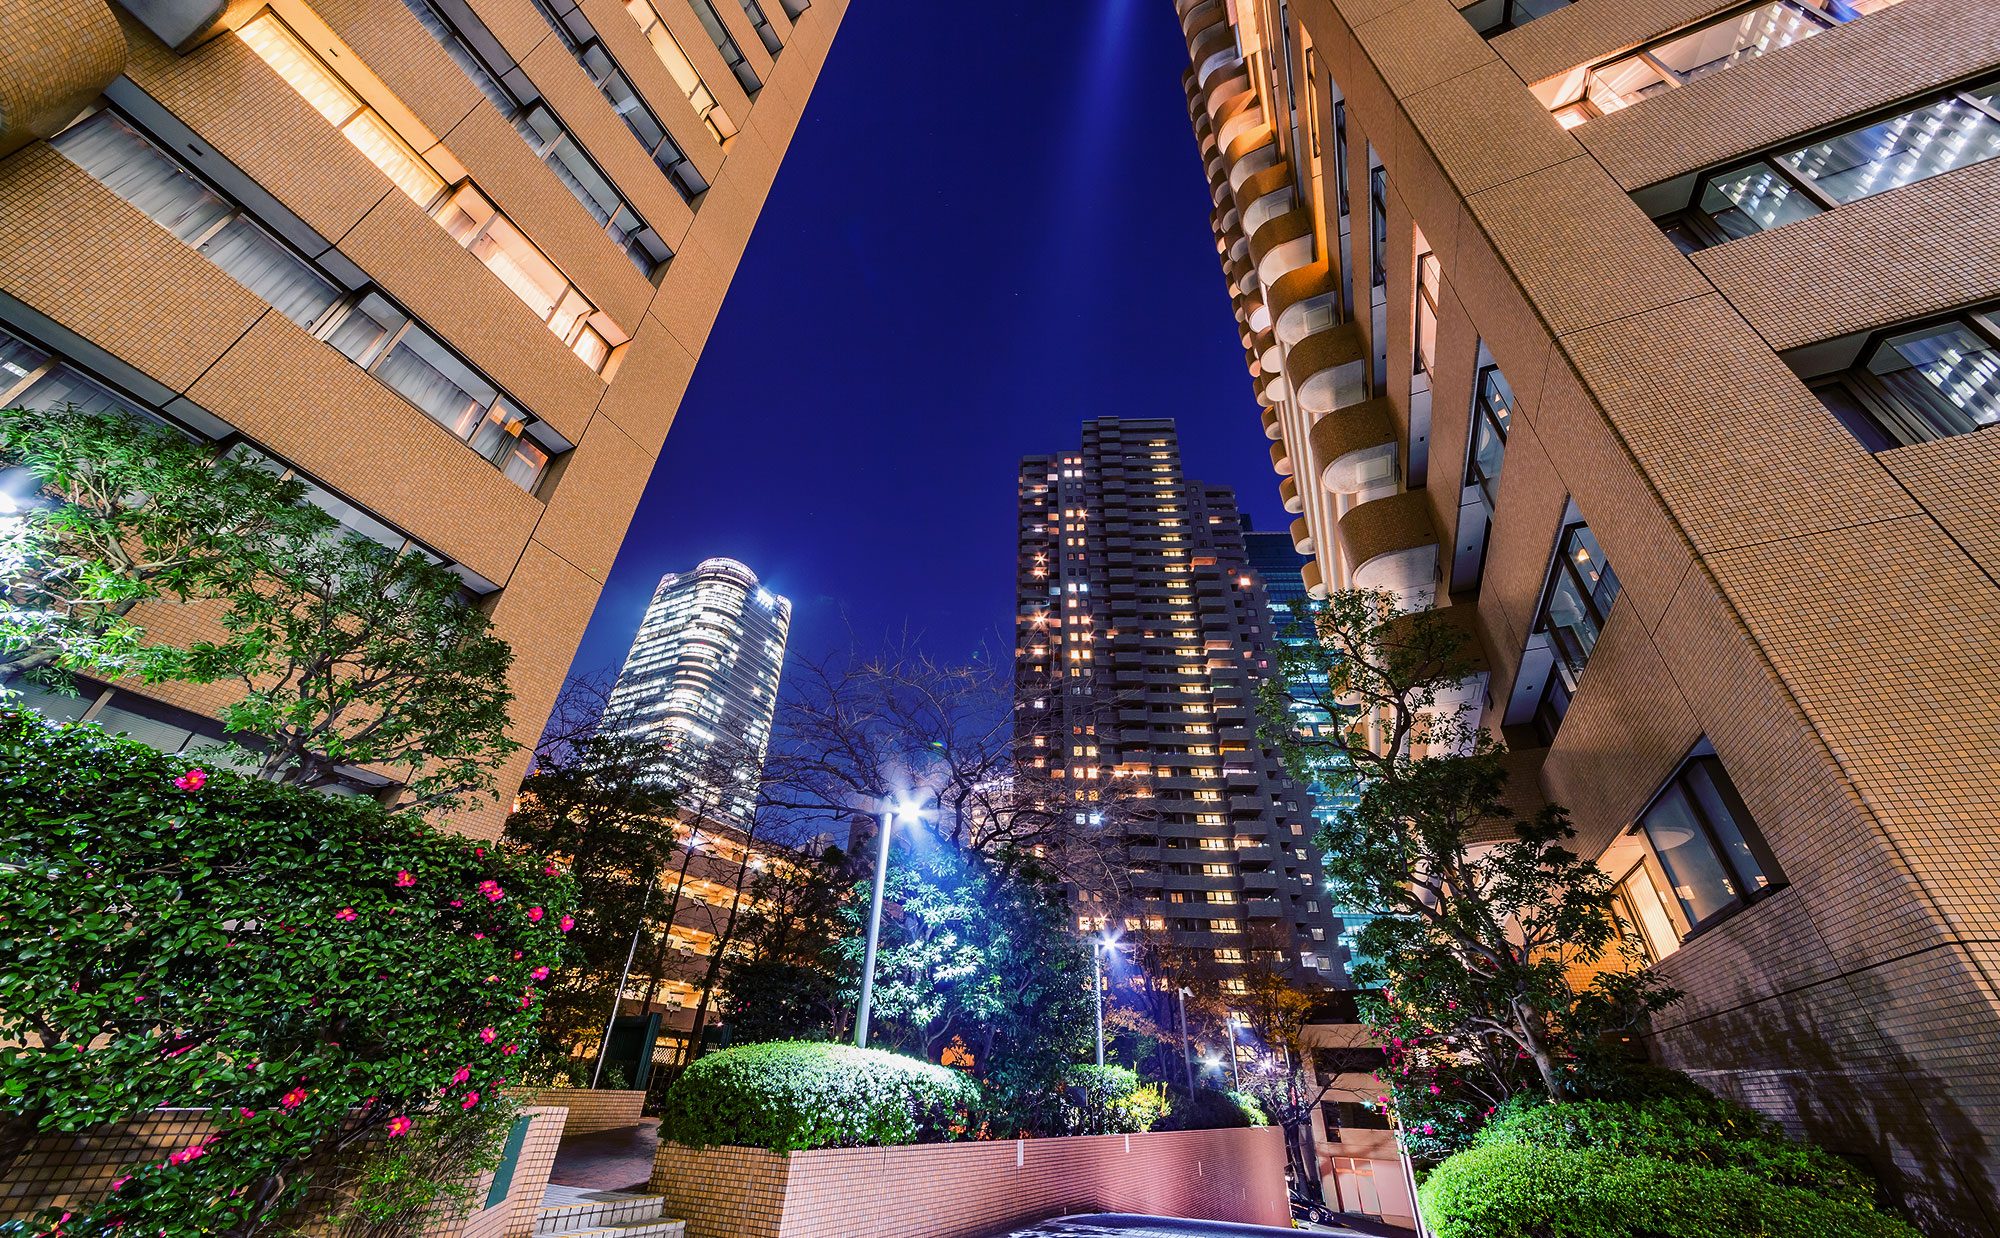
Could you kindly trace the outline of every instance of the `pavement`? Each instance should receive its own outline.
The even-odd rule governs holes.
[[[559,1146],[549,1181],[556,1185],[592,1190],[626,1191],[642,1189],[650,1177],[657,1140],[658,1124],[655,1119],[642,1124],[564,1139]]]

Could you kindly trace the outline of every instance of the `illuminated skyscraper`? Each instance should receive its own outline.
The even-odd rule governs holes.
[[[712,558],[688,572],[667,574],[657,587],[607,706],[606,727],[614,733],[657,740],[670,747],[686,784],[682,807],[706,817],[738,823],[747,822],[755,808],[755,790],[767,751],[791,615],[791,602],[766,590],[748,566],[728,558]]]

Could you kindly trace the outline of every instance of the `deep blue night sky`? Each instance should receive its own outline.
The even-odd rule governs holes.
[[[716,554],[740,558],[795,603],[792,650],[815,657],[856,637],[870,648],[906,626],[933,655],[953,661],[1011,641],[1016,468],[1019,457],[1075,446],[1083,419],[1104,415],[1176,417],[1190,475],[1234,486],[1260,529],[1285,525],[1206,218],[1210,206],[1179,83],[1186,48],[1168,0],[1041,0],[1028,4],[855,0],[768,201],[576,661],[576,672],[618,667],[658,577]]]

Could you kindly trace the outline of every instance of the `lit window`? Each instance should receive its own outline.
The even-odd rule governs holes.
[[[1557,654],[1556,662],[1570,691],[1574,691],[1620,590],[1619,583],[1593,533],[1585,523],[1576,522],[1563,530],[1535,630],[1547,634]]]
[[[1864,346],[1851,368],[1814,381],[1814,390],[1832,413],[1870,449],[1875,451],[1969,433],[2000,423],[2000,321],[1990,312],[1974,312],[1921,328],[1894,330],[1878,341]]]
[[[1435,363],[1436,339],[1438,328],[1438,302],[1441,266],[1435,253],[1427,249],[1416,260],[1415,368],[1419,373],[1432,373]]]
[[[1701,754],[1689,760],[1641,815],[1639,824],[1684,915],[1690,933],[1697,932],[1782,886],[1783,880],[1734,787],[1715,755]]]
[[[625,0],[625,7],[653,47],[657,56],[684,93],[718,144],[724,144],[737,133],[737,128],[716,100],[688,57],[649,0]]]
[[[735,40],[723,23],[711,0],[689,0],[692,10],[729,68],[746,94],[754,98],[763,84],[747,61]]]

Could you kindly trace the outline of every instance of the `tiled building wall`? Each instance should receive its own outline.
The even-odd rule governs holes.
[[[1686,941],[1660,968],[1687,997],[1656,1022],[1662,1056],[1869,1164],[1931,1232],[2000,1234],[2000,975],[1987,948],[2000,906],[2000,653],[1992,433],[1965,435],[1872,454],[1825,410],[1779,353],[1985,301],[1999,294],[2000,242],[1987,209],[1996,163],[1976,163],[1686,258],[1632,195],[1937,87],[2000,70],[2000,10],[1981,0],[1908,0],[1565,130],[1527,88],[1544,77],[1608,58],[1660,33],[1746,6],[1723,0],[1581,0],[1486,40],[1449,0],[1250,0],[1234,5],[1185,0],[1175,6],[1190,37],[1189,100],[1226,250],[1250,135],[1214,140],[1238,90],[1253,90],[1271,125],[1277,155],[1332,176],[1331,159],[1299,150],[1309,113],[1286,96],[1313,56],[1317,115],[1344,100],[1356,323],[1369,338],[1367,150],[1387,169],[1386,382],[1404,461],[1412,460],[1410,229],[1419,230],[1442,264],[1428,475],[1403,481],[1426,490],[1448,560],[1467,444],[1466,359],[1484,343],[1516,397],[1481,584],[1450,603],[1475,607],[1492,662],[1490,723],[1516,688],[1566,504],[1575,502],[1624,586],[1560,728],[1531,776],[1572,814],[1587,855],[1620,840],[1698,739],[1711,744],[1784,872],[1786,887]],[[1339,267],[1337,207],[1318,196],[1312,259]],[[1339,588],[1355,567],[1345,546],[1316,532],[1321,578]],[[1291,485],[1313,485],[1327,465],[1303,441],[1286,443]],[[1246,67],[1214,68],[1215,23],[1231,26]]]
[[[192,404],[401,531],[501,587],[486,603],[498,633],[515,647],[513,737],[527,744],[538,735],[847,4],[816,0],[792,23],[777,4],[765,6],[784,45],[774,60],[747,29],[738,32],[765,85],[753,101],[743,94],[684,0],[658,4],[740,132],[719,146],[623,5],[595,0],[583,6],[610,53],[710,187],[691,207],[644,151],[529,0],[477,0],[470,8],[604,174],[675,254],[651,280],[641,274],[401,0],[279,0],[278,14],[336,65],[357,64],[380,85],[366,95],[421,153],[437,143],[631,342],[598,374],[577,360],[500,281],[412,201],[228,29],[176,51],[134,16],[167,8],[71,2],[5,10],[10,37],[0,56],[0,258],[0,321],[144,405]],[[42,142],[102,93],[160,124],[185,124],[195,141],[167,141],[226,190],[246,179],[264,199],[243,202],[323,270],[372,280],[573,447],[528,494],[386,387],[291,322]],[[471,834],[494,836],[528,757],[522,752],[499,775],[499,800],[451,822]],[[167,686],[147,695],[212,717],[216,692]],[[261,6],[233,5],[226,20],[247,21]],[[726,23],[740,25],[739,6],[722,4]]]
[[[668,1215],[686,1218],[690,1238],[970,1238],[1013,1224],[1076,1213],[1113,1212],[1200,1218],[1250,1224],[1289,1226],[1282,1133],[1268,1126],[1252,1130],[1200,1131],[823,1150],[785,1156],[757,1149],[725,1148],[698,1150],[662,1143],[649,1189],[666,1195]]]

